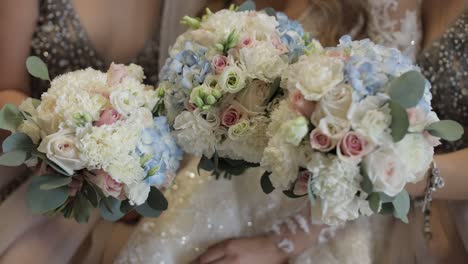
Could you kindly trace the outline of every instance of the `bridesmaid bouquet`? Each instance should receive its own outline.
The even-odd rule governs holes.
[[[4,154],[0,157],[0,165],[17,166],[24,164],[31,167],[41,162],[42,171],[40,176],[33,178],[27,193],[27,205],[35,213],[53,215],[61,213],[67,218],[73,218],[80,222],[87,222],[92,208],[99,207],[103,217],[109,220],[116,220],[133,209],[145,216],[157,216],[167,208],[167,202],[158,188],[167,188],[174,178],[182,156],[182,152],[171,137],[166,117],[156,115],[161,102],[161,92],[141,83],[144,78],[142,67],[133,64],[128,66],[112,64],[106,74],[90,68],[68,73],[58,77],[51,81],[50,89],[42,95],[41,100],[28,98],[18,108],[8,103],[0,112],[0,128],[13,132],[3,143]],[[28,70],[33,76],[49,80],[47,68],[38,57],[30,57],[27,61]]]
[[[261,184],[264,191],[269,194],[276,187],[287,189],[284,193],[293,198],[308,195],[315,211],[312,217],[319,216],[322,222],[332,225],[355,219],[360,215],[369,215],[375,213],[389,213],[406,222],[410,204],[409,194],[403,189],[407,183],[415,183],[422,180],[433,159],[434,147],[440,144],[439,139],[456,140],[462,136],[463,129],[458,123],[448,120],[440,121],[431,108],[430,83],[420,74],[419,69],[397,50],[374,44],[369,40],[353,41],[346,35],[337,47],[323,50],[302,57],[284,71],[281,84],[290,94],[272,114],[272,121],[268,128],[269,143],[264,152],[261,164],[268,172],[262,177]]]
[[[170,51],[170,57],[161,71],[159,88],[164,90],[165,94],[164,100],[168,118],[174,130],[174,136],[185,152],[203,157],[199,166],[219,176],[222,170],[227,177],[241,174],[246,168],[258,166],[268,141],[265,133],[270,120],[269,116],[282,94],[279,84],[282,73],[290,63],[296,61],[299,56],[312,49],[314,45],[298,23],[290,20],[282,13],[276,13],[271,9],[256,12],[253,1],[248,1],[239,7],[232,6],[213,14],[208,8],[205,16],[201,18],[184,17],[181,22],[191,28],[180,36]]]

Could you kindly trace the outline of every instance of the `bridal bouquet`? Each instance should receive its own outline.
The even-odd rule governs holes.
[[[110,220],[116,220],[134,208],[143,216],[156,216],[167,207],[167,202],[158,188],[168,187],[174,178],[183,154],[171,136],[166,117],[158,116],[154,112],[161,103],[161,92],[141,83],[144,78],[142,67],[133,64],[128,66],[112,64],[106,74],[90,68],[68,73],[57,77],[51,81],[50,89],[42,95],[41,100],[28,98],[18,108],[8,103],[0,112],[0,128],[9,130],[13,133],[3,142],[3,154],[0,158],[0,165],[18,166],[24,163],[29,166],[35,166],[42,160],[42,171],[38,177],[33,178],[27,193],[27,204],[34,213],[53,215],[61,212],[66,218],[74,217],[78,222],[87,222],[92,208],[99,207],[103,217]],[[32,75],[48,80],[47,66],[37,57],[30,57],[27,62],[28,69]],[[44,169],[48,165],[49,169]]]
[[[268,128],[269,143],[264,152],[261,164],[269,171],[261,178],[262,189],[269,194],[276,187],[287,189],[284,193],[293,198],[308,195],[314,208],[313,217],[319,216],[322,222],[333,225],[374,213],[390,213],[405,222],[410,205],[409,195],[404,188],[407,183],[414,183],[422,180],[432,161],[435,146],[440,144],[439,139],[454,140],[459,139],[464,130],[458,123],[448,120],[440,121],[431,109],[430,83],[420,74],[419,69],[397,50],[374,44],[369,40],[353,41],[346,35],[337,47],[302,56],[285,70],[282,77],[282,86],[288,90],[289,95],[272,114],[272,121]]]
[[[201,18],[184,17],[182,22],[191,28],[179,37],[170,51],[170,56],[160,74],[160,87],[165,93],[165,106],[169,120],[175,131],[174,136],[186,153],[203,156],[200,166],[217,174],[219,169],[233,175],[240,174],[246,167],[257,166],[261,159],[263,150],[267,144],[266,130],[270,120],[269,115],[277,100],[282,94],[278,88],[281,75],[290,62],[294,61],[308,49],[312,48],[313,44],[298,23],[290,20],[282,13],[276,13],[270,9],[257,12],[251,0],[238,7],[233,7],[214,13],[207,9],[206,15]]]

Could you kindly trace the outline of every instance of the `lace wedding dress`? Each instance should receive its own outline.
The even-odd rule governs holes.
[[[263,172],[259,169],[251,169],[241,176],[235,177],[230,181],[222,179],[216,180],[206,172],[196,173],[197,160],[193,159],[189,165],[180,171],[173,187],[165,193],[171,207],[159,219],[144,219],[140,224],[115,263],[146,263],[177,264],[188,263],[193,260],[208,247],[223,240],[230,238],[250,236],[271,231],[275,225],[291,216],[295,215],[307,204],[306,199],[289,199],[278,190],[269,195],[264,194],[260,186],[260,178]],[[371,234],[384,234],[376,231],[386,221],[378,218],[364,218],[347,224],[334,239],[309,249],[291,263],[372,263],[373,252],[378,251],[371,243],[371,239],[380,239]],[[398,1],[370,0],[366,7],[369,14],[369,20],[366,25],[358,23],[353,31],[358,32],[360,27],[366,27],[369,36],[377,42],[402,49],[409,57],[414,57],[421,37],[417,9],[403,9],[399,9]],[[313,8],[308,8],[300,19],[306,30],[313,32],[319,24],[317,19],[321,14],[315,14]],[[420,7],[419,3],[415,3],[416,8]],[[374,220],[378,224],[371,224]]]

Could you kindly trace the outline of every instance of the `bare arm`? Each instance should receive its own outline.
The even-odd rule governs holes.
[[[25,61],[30,51],[31,38],[34,30],[38,15],[38,1],[32,0],[2,0],[0,3],[0,37],[1,35],[0,47],[0,107],[7,103],[19,104],[23,99],[29,95],[30,91],[28,85],[28,77],[25,66]]]

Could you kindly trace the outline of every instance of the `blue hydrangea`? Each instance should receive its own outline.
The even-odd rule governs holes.
[[[280,39],[282,43],[288,47],[290,57],[298,57],[304,53],[305,45],[306,44],[304,40],[305,34],[304,30],[301,24],[294,20],[289,19],[287,15],[281,12],[277,12],[276,17],[279,24],[277,27],[277,29],[280,35]]]
[[[172,181],[175,176],[181,160],[182,160],[183,152],[176,143],[170,132],[166,117],[155,117],[154,119],[153,126],[145,129],[142,133],[140,141],[137,147],[137,152],[140,157],[141,163],[147,176],[146,181],[148,184],[159,187],[167,187]]]
[[[191,42],[186,42],[183,50],[179,52],[175,57],[168,58],[160,73],[160,80],[169,82],[178,88],[191,89],[203,83],[207,74],[211,72],[211,63],[206,59],[205,55],[207,51],[207,48]]]

